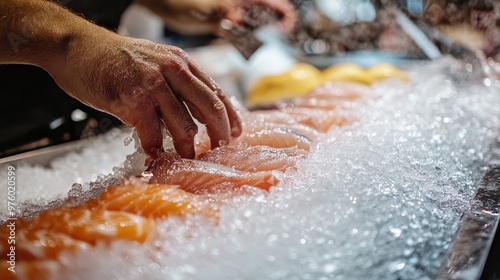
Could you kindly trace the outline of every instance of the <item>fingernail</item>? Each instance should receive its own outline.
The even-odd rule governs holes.
[[[223,146],[228,144],[228,141],[222,140],[220,140],[219,143],[219,147]]]
[[[234,137],[238,137],[241,133],[241,128],[239,127],[233,126],[231,129],[231,136]]]
[[[164,149],[160,148],[155,147],[150,149],[151,154],[150,155],[154,158],[160,157],[159,156],[163,150]]]
[[[196,127],[195,129],[191,129],[187,130],[188,135],[192,138],[197,134],[198,130]]]

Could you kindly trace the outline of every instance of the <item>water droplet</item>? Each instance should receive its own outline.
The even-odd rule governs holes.
[[[389,269],[391,272],[395,272],[401,270],[406,266],[405,262],[399,261],[395,261],[389,264]]]
[[[273,235],[275,234],[268,236],[268,240],[267,238],[268,243],[271,243],[277,240],[277,235]]]
[[[127,137],[123,140],[124,145],[127,146],[131,144],[133,142],[133,138],[129,136]]]
[[[329,274],[333,273],[336,269],[336,266],[333,264],[325,264],[323,267],[323,271],[328,274]]]
[[[401,236],[402,230],[399,228],[391,228],[390,231],[391,232],[393,236],[397,238],[397,237]]]
[[[491,79],[487,78],[486,77],[483,81],[483,84],[488,87],[491,86],[492,82]]]
[[[247,210],[244,211],[244,217],[248,217],[247,218],[252,216],[252,211],[247,209]]]

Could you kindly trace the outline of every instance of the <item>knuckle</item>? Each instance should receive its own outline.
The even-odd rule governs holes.
[[[191,142],[193,141],[198,129],[197,128],[195,124],[187,124],[181,131],[177,137],[176,137],[178,142],[187,143]]]
[[[219,100],[215,102],[214,103],[212,107],[213,109],[213,114],[219,119],[225,117],[226,115],[226,109],[224,103],[221,101]]]
[[[227,98],[227,97],[220,87],[219,86],[219,85],[215,83],[215,80],[212,85],[213,85],[214,89],[214,92],[216,96],[222,100]]]
[[[147,90],[156,90],[163,89],[165,86],[165,80],[163,76],[160,72],[156,71],[150,71],[143,76],[143,81],[142,86]]]
[[[190,59],[188,55],[185,51],[180,48],[174,46],[170,46],[169,45],[168,50],[169,56],[168,54],[165,60],[165,62],[166,66],[172,70],[177,71],[184,71],[188,70],[188,63]]]
[[[146,91],[142,89],[137,89],[132,91],[130,98],[129,106],[134,110],[138,110],[139,109],[143,112],[150,112],[153,108],[154,110],[154,104],[152,101],[150,94]]]
[[[173,75],[186,74],[190,71],[187,65],[184,60],[178,57],[174,56],[175,57],[170,57],[165,60],[164,68],[166,73],[167,72],[169,75]]]
[[[169,46],[169,51],[173,54],[180,57],[184,57],[187,56],[187,53],[182,49],[178,47],[174,46]]]

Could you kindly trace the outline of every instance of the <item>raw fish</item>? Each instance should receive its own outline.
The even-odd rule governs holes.
[[[295,169],[297,162],[306,158],[308,153],[305,150],[293,148],[276,148],[265,146],[250,146],[245,144],[235,145],[230,144],[206,152],[198,156],[198,160],[211,162],[233,168],[240,171],[254,172],[263,171],[281,171],[283,172],[290,168]]]
[[[216,218],[217,214],[215,207],[207,203],[206,198],[185,191],[176,186],[160,184],[120,184],[122,185],[108,187],[99,197],[97,207],[109,210],[123,211],[150,218],[165,218],[172,215],[181,216],[189,214],[201,214]]]
[[[211,193],[223,191],[229,191],[234,188],[245,186],[249,186],[267,190],[278,183],[278,180],[273,173],[268,171],[252,172],[239,171],[223,165],[197,160],[182,159],[177,155],[170,153],[165,153],[151,163],[148,169],[143,175],[150,178],[150,183],[155,183],[175,185],[180,185],[181,188],[192,193]]]

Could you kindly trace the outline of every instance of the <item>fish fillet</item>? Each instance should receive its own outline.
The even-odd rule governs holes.
[[[179,185],[184,190],[198,194],[225,191],[244,186],[251,186],[266,190],[278,183],[278,180],[273,173],[268,171],[254,172],[247,172],[239,171],[229,167],[204,161],[183,159],[176,155],[168,153],[165,153],[151,163],[148,169],[143,175],[150,178],[150,183],[155,183],[175,185]]]
[[[206,152],[198,156],[198,159],[202,161],[206,161],[230,167],[240,171],[252,172],[265,171],[279,171],[283,172],[290,168],[296,169],[296,163],[306,158],[308,153],[305,150],[292,148],[274,148],[266,146],[251,146],[243,144],[239,145],[233,145],[229,144]]]
[[[108,187],[99,197],[97,207],[109,210],[123,211],[150,218],[165,218],[172,215],[181,216],[189,214],[202,214],[211,217],[217,217],[217,209],[212,205],[207,203],[207,199],[201,196],[190,193],[183,190],[176,186],[161,184],[126,184],[122,183],[121,185]]]

